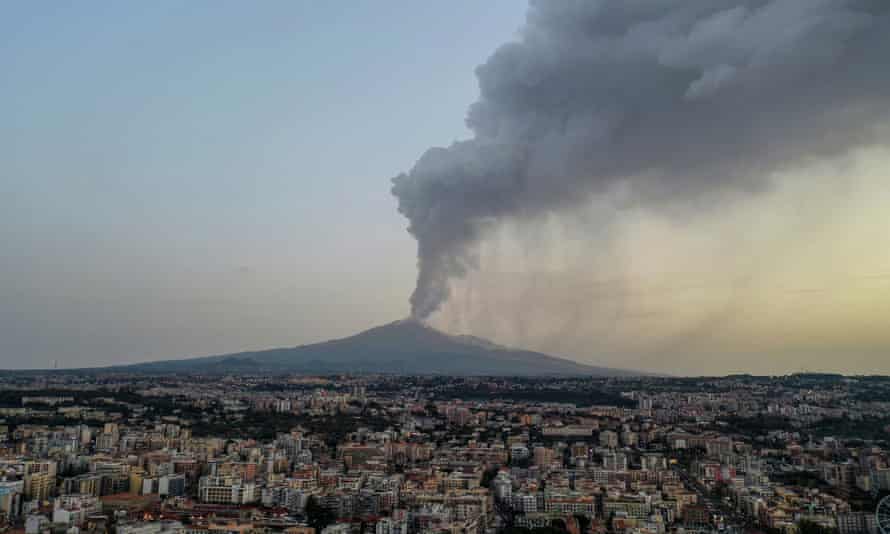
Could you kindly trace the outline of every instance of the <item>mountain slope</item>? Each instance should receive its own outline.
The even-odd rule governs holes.
[[[131,371],[160,372],[298,372],[313,373],[336,372],[372,372],[418,374],[484,375],[574,375],[623,376],[639,374],[631,371],[589,366],[540,353],[503,347],[482,339],[466,336],[452,336],[413,320],[403,320],[367,330],[349,337],[308,345],[218,356],[138,364],[122,368]]]

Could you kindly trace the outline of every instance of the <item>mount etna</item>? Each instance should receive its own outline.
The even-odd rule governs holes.
[[[569,375],[574,376],[633,376],[639,372],[586,365],[537,352],[506,347],[476,337],[452,335],[437,330],[418,321],[408,319],[373,328],[345,338],[289,348],[280,348],[195,358],[151,362],[103,369],[109,370],[154,373],[186,372],[211,373],[303,373],[308,374],[331,373],[374,373],[523,376]]]

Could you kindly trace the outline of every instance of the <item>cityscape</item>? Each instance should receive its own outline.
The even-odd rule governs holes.
[[[877,505],[890,491],[890,377],[807,374],[767,377],[741,375],[718,378],[625,377],[611,378],[558,377],[534,378],[366,375],[162,375],[55,372],[8,374],[2,378],[0,445],[0,518],[5,532],[115,532],[119,534],[289,533],[300,534],[548,532],[649,534],[730,532],[879,533]]]

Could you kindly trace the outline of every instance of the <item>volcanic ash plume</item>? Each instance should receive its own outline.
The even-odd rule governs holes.
[[[528,217],[569,208],[619,184],[628,184],[641,203],[692,205],[688,200],[729,189],[756,190],[775,172],[789,170],[815,159],[843,155],[858,147],[886,143],[878,133],[890,115],[890,0],[532,0],[518,41],[502,45],[477,71],[481,97],[468,110],[467,124],[474,134],[471,139],[426,151],[409,173],[394,177],[392,190],[418,244],[419,277],[411,301],[413,317],[425,320],[448,299],[450,282],[474,268],[472,249],[488,226],[509,218]]]

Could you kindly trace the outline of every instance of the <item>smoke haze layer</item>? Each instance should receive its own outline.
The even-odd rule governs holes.
[[[770,190],[754,196],[744,191],[722,195],[720,203],[704,203],[692,217],[678,217],[641,204],[628,206],[608,195],[596,195],[589,204],[529,219],[510,218],[476,245],[480,265],[462,278],[451,281],[451,297],[430,320],[432,326],[589,363],[690,375],[744,372],[775,374],[816,369],[834,372],[888,373],[890,338],[890,251],[886,235],[890,149],[875,147],[773,176]]]
[[[890,118],[890,70],[885,66],[890,49],[890,2],[881,0],[617,0],[552,2],[532,0],[518,40],[501,46],[477,71],[481,95],[466,116],[474,137],[443,148],[430,148],[408,173],[393,178],[393,192],[418,244],[418,281],[411,299],[413,317],[425,320],[448,300],[453,280],[462,278],[479,263],[474,249],[487,230],[509,219],[528,220],[588,202],[592,196],[622,187],[641,206],[657,209],[695,210],[696,200],[729,191],[758,191],[767,186],[772,175],[883,142],[878,129]]]

